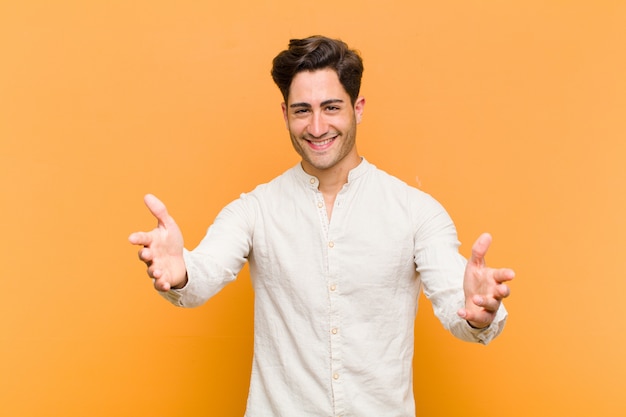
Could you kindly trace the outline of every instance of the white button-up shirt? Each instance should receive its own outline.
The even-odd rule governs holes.
[[[184,253],[189,280],[185,288],[162,294],[173,303],[185,307],[199,306],[234,279],[246,261],[250,262],[251,277],[255,293],[254,356],[246,417],[300,417],[343,416],[368,417],[415,416],[415,409],[412,385],[412,362],[414,347],[414,324],[420,287],[431,301],[436,314],[446,328],[459,338],[486,344],[502,330],[506,316],[503,305],[491,326],[484,330],[474,330],[455,313],[464,305],[462,282],[466,261],[458,252],[459,243],[454,225],[444,208],[427,194],[407,185],[364,160],[349,173],[348,181],[336,197],[330,222],[317,178],[306,173],[299,164],[273,180],[240,197],[222,210],[198,247]]]

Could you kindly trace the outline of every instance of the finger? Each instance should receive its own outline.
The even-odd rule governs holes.
[[[152,237],[150,233],[144,232],[135,232],[130,235],[128,239],[131,244],[149,246],[152,242]]]
[[[502,284],[498,286],[498,291],[500,292],[500,296],[501,298],[505,298],[511,295],[511,290],[508,285],[506,285]]]
[[[154,288],[160,291],[166,292],[170,290],[171,288],[171,284],[164,279],[155,278],[153,282]]]
[[[499,283],[501,283],[513,280],[515,276],[515,272],[511,269],[507,268],[501,268],[499,269],[495,269],[493,275],[494,280]]]
[[[148,276],[156,281],[165,281],[163,273],[163,270],[156,268],[151,262],[147,269],[147,272]]]
[[[470,260],[471,263],[481,266],[485,264],[484,258],[487,252],[492,241],[492,236],[488,233],[483,233],[475,242],[472,247],[472,250]]]
[[[138,251],[138,255],[140,260],[146,263],[151,263],[153,259],[153,255],[152,251],[147,248],[143,248]]]
[[[503,284],[499,284],[497,288],[499,299],[502,299],[508,297],[510,294],[510,289],[507,285]]]
[[[165,281],[161,280],[156,280],[154,285],[155,287],[158,291],[167,292],[171,289],[171,287],[169,283]]]
[[[475,328],[485,328],[489,326],[489,322],[482,319],[477,315],[464,308],[457,310],[457,315],[468,322]]]
[[[151,194],[147,194],[144,198],[144,202],[152,214],[158,221],[159,226],[167,227],[169,223],[170,216],[168,214],[165,204],[160,201],[157,197]]]
[[[157,280],[159,280],[163,275],[162,271],[159,269],[153,268],[149,268],[149,273],[151,277]]]
[[[475,296],[472,300],[476,305],[489,312],[493,312],[497,311],[501,303],[499,299],[495,298],[480,296]]]

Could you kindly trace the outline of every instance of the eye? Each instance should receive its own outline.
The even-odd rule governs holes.
[[[300,109],[296,109],[294,112],[295,115],[301,115],[305,114],[309,112],[309,109],[305,108],[298,108]]]
[[[340,110],[340,107],[335,105],[330,105],[326,107],[326,111],[331,112],[336,112]]]

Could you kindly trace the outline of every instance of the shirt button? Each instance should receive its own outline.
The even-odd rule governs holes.
[[[315,178],[310,178],[310,184],[315,184],[316,181]]]
[[[318,204],[318,208],[322,208],[323,207],[323,203],[319,202]]]
[[[328,244],[329,247],[332,248],[334,247],[334,242],[332,241],[331,240]]]
[[[338,333],[338,329],[337,328],[333,328],[331,331],[334,335]]]
[[[339,375],[340,374],[336,373],[333,375],[333,379],[337,380],[339,379]]]
[[[336,286],[337,285],[333,284],[330,286],[330,290],[332,291],[335,291],[336,290]]]

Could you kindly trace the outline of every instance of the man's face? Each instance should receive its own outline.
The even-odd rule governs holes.
[[[356,125],[360,122],[365,100],[360,96],[353,107],[349,96],[341,84],[335,71],[329,68],[321,70],[300,72],[293,78],[287,102],[282,104],[283,113],[293,146],[301,157],[304,170],[313,175],[325,172],[333,168],[344,168],[348,170],[356,166],[360,161],[355,145]]]

